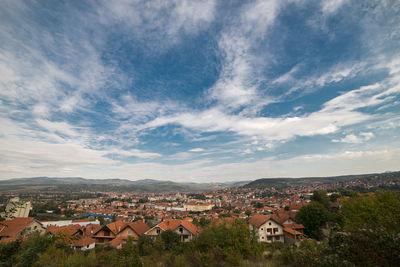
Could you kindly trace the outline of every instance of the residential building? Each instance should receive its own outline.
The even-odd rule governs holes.
[[[0,221],[0,242],[5,243],[19,239],[24,237],[34,232],[44,233],[45,229],[43,227],[41,223],[33,218],[27,217],[29,218],[14,218],[10,220]]]
[[[140,235],[144,234],[150,228],[142,221],[137,221],[128,223],[120,221],[121,222],[114,222],[106,225],[96,231],[93,236],[97,243],[106,243],[113,242],[114,239],[119,240],[118,245],[123,245],[127,241],[128,237],[132,237],[133,240],[136,241],[138,240]]]
[[[251,231],[255,231],[258,241],[261,242],[271,243],[276,242],[284,242],[284,238],[283,227],[272,215],[260,215],[258,214],[253,216],[253,217],[249,219],[249,227]]]
[[[152,228],[148,230],[145,234],[152,237],[154,239],[164,231],[170,230],[175,232],[176,233],[180,236],[180,241],[183,242],[187,242],[191,240],[196,236],[197,236],[201,229],[192,223],[186,220],[174,219],[166,219]]]

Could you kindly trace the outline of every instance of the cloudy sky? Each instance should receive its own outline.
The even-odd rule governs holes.
[[[273,177],[323,176],[400,170],[400,1],[303,0],[217,1],[156,0],[152,1],[41,1],[3,0],[0,6],[0,179],[35,176],[138,179],[149,178],[193,182],[218,182]]]

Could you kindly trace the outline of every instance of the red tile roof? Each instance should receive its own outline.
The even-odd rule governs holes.
[[[90,224],[85,227],[85,235],[89,237],[95,236],[94,235],[95,233],[102,228],[100,225],[96,224]]]
[[[184,220],[174,219],[167,219],[157,225],[158,226],[164,230],[172,230],[172,231],[176,229],[180,226],[182,226],[192,233],[192,234],[196,234],[199,233],[201,228],[199,228],[192,223],[188,221]]]
[[[284,227],[283,231],[287,232],[293,235],[302,235],[302,233],[293,229],[288,227]]]
[[[5,221],[0,222],[0,237],[15,237],[19,234],[27,227],[36,220],[33,218],[28,217],[26,218],[15,218],[11,220]]]
[[[150,227],[146,225],[143,221],[134,221],[136,222],[129,223],[129,225],[138,235],[142,235],[143,234],[150,229]]]
[[[272,218],[272,216],[270,215],[266,215],[256,214],[250,218],[248,222],[253,225],[257,227],[257,228],[259,227],[266,222]]]
[[[96,240],[91,238],[83,238],[81,239],[80,239],[74,242],[73,243],[72,245],[76,247],[84,247],[91,244],[95,243]]]
[[[59,226],[49,225],[46,230],[47,233],[50,233],[54,235],[57,234],[61,233],[66,235],[67,236],[72,236],[78,233],[83,233],[83,229],[80,225],[74,224],[75,225]]]

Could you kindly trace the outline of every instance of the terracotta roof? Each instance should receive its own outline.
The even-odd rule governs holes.
[[[136,222],[129,223],[130,226],[138,235],[142,235],[143,234],[150,229],[150,227],[146,225],[143,221],[134,221]]]
[[[167,219],[158,224],[158,226],[164,230],[174,230],[180,225],[181,221],[182,220],[174,219]]]
[[[64,234],[68,236],[72,236],[76,234],[77,233],[82,232],[83,234],[83,230],[81,226],[76,224],[72,225],[62,226],[59,226],[49,225],[46,230],[47,233],[50,233],[54,235],[60,233]]]
[[[270,215],[266,215],[256,214],[250,218],[248,222],[253,225],[257,227],[257,228],[259,227],[266,222],[271,219],[272,216]]]
[[[122,231],[127,227],[129,227],[133,230],[139,235],[141,235],[145,232],[150,229],[143,221],[136,221],[131,223],[123,222],[119,221],[121,222],[114,222],[100,228],[92,234],[95,234],[101,230],[102,228],[106,227],[109,229],[116,235]]]
[[[110,243],[110,245],[114,247],[118,247],[119,245],[123,245],[125,241],[125,239],[121,237],[116,237],[118,238],[114,238]]]
[[[85,235],[89,237],[94,236],[95,233],[102,228],[100,225],[96,224],[90,224],[85,227]]]
[[[287,227],[294,229],[304,229],[304,226],[301,224],[291,223],[293,224],[285,224],[282,226]]]
[[[91,238],[84,238],[80,239],[72,243],[74,244],[71,245],[78,247],[82,247],[95,243],[96,240]]]
[[[11,220],[4,221],[0,222],[0,236],[3,237],[15,237],[20,233],[27,227],[32,223],[36,220],[35,219],[30,217],[26,217],[28,218],[14,218]]]
[[[287,232],[293,235],[301,235],[302,233],[293,229],[288,227],[284,227],[283,231]]]
[[[117,234],[124,229],[127,225],[127,223],[121,221],[119,222],[114,222],[106,225],[105,227],[109,228],[115,235]]]
[[[201,228],[199,228],[192,223],[188,221],[176,219],[167,219],[157,225],[158,226],[164,230],[174,230],[180,226],[182,226],[192,233],[195,234],[199,233]]]
[[[199,233],[201,228],[198,227],[192,223],[188,221],[182,220],[181,223],[181,225],[191,232],[192,234],[196,234]]]

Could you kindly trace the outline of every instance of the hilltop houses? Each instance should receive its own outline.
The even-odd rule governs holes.
[[[139,236],[143,234],[150,229],[143,221],[127,222],[120,221],[118,222],[114,222],[106,225],[99,229],[93,234],[93,238],[95,239],[97,243],[110,243],[113,247],[121,248],[125,244],[129,237],[130,237],[135,241],[139,240]]]
[[[146,235],[150,236],[155,239],[158,236],[164,231],[170,230],[175,232],[176,233],[180,236],[180,241],[183,242],[187,242],[191,240],[196,236],[198,235],[201,230],[202,229],[198,227],[192,223],[186,220],[174,219],[166,219],[152,228],[145,232]]]
[[[273,215],[265,215],[257,214],[249,219],[249,227],[251,231],[255,231],[255,233],[259,242],[271,243],[276,242],[293,243],[297,243],[302,239],[304,226],[296,223],[288,216],[283,215],[279,216],[275,214]]]
[[[33,218],[28,217],[26,218],[14,218],[10,220],[0,221],[0,242],[5,243],[17,240],[18,239],[23,238],[30,234],[34,232],[44,233],[45,229],[40,222]]]

